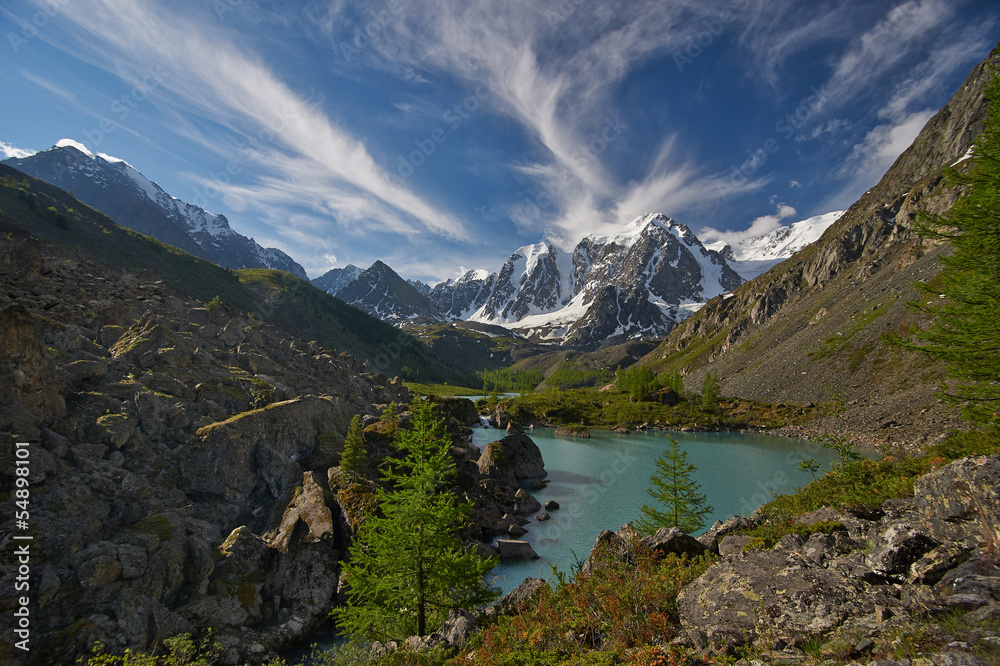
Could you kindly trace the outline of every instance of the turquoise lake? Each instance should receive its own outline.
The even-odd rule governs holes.
[[[694,476],[715,511],[706,519],[706,526],[739,514],[747,515],[771,498],[771,492],[788,493],[812,480],[811,475],[797,470],[800,458],[815,458],[827,470],[836,455],[812,441],[758,434],[726,433],[637,432],[626,436],[593,429],[590,439],[558,436],[550,429],[525,430],[541,450],[550,483],[545,489],[529,491],[543,504],[548,500],[557,500],[561,509],[550,511],[551,521],[537,522],[531,514],[527,534],[519,538],[528,541],[541,558],[533,561],[504,561],[494,570],[495,584],[506,593],[527,577],[549,578],[553,564],[568,574],[576,560],[585,560],[601,530],[616,531],[627,522],[639,519],[639,506],[655,501],[647,494],[655,459],[662,454],[670,438],[676,439],[687,454],[687,461],[698,468]],[[472,441],[480,447],[503,436],[503,431],[475,427]]]
[[[801,458],[815,458],[827,471],[836,455],[815,442],[760,434],[726,433],[637,432],[626,436],[594,429],[590,439],[556,436],[552,429],[525,430],[541,450],[550,483],[542,490],[531,490],[529,484],[521,482],[541,503],[555,499],[561,508],[550,512],[551,520],[538,523],[531,514],[522,539],[530,543],[541,559],[530,561],[503,561],[493,570],[494,584],[506,594],[527,577],[549,579],[554,565],[568,574],[576,560],[585,560],[601,530],[618,530],[622,525],[639,518],[639,507],[654,500],[646,493],[657,456],[661,455],[672,437],[687,454],[687,461],[697,467],[695,478],[715,511],[706,519],[706,526],[739,514],[747,515],[771,498],[771,492],[788,493],[809,482],[813,477],[796,469]],[[500,429],[473,428],[473,442],[480,447],[505,435]],[[323,648],[331,648],[342,640],[330,631],[320,631],[312,638]],[[285,655],[291,663],[299,663],[308,650],[296,650]]]

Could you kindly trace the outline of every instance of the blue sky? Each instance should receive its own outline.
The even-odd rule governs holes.
[[[695,230],[703,240],[734,239],[849,205],[875,182],[1000,38],[1000,16],[993,1],[593,0],[310,0],[279,2],[248,0],[7,0],[0,10],[0,140],[9,148],[42,150],[64,137],[126,160],[173,195],[227,216],[235,230],[290,253],[314,277],[333,267],[383,260],[404,276],[434,282],[476,267],[496,270],[517,246],[548,239],[567,249],[588,233],[611,233],[644,212],[663,212]]]

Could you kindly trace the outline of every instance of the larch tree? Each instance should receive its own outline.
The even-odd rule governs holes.
[[[474,552],[466,551],[457,535],[472,507],[467,504],[460,504],[446,486],[455,473],[455,464],[449,452],[450,438],[431,404],[417,400],[410,406],[413,417],[409,428],[398,430],[396,440],[401,457],[388,459],[382,473],[383,483],[377,491],[379,512],[365,517],[354,538],[350,560],[342,570],[350,590],[347,606],[333,610],[333,614],[342,632],[374,640],[401,640],[412,635],[425,635],[439,626],[452,608],[471,608],[491,602],[498,592],[483,578],[496,565],[496,558],[482,559]]]
[[[707,504],[707,496],[699,492],[701,486],[691,476],[697,471],[695,466],[687,462],[687,454],[680,447],[676,440],[670,440],[669,446],[655,462],[656,472],[650,477],[651,487],[646,491],[663,509],[644,504],[640,509],[642,518],[633,525],[642,534],[652,534],[662,527],[676,527],[689,534],[693,534],[705,526],[705,517],[714,510],[712,506]]]
[[[363,475],[368,463],[368,455],[364,440],[362,422],[360,416],[354,415],[351,420],[341,456],[340,467],[343,471],[356,475]]]
[[[923,236],[947,240],[952,248],[951,253],[939,259],[945,268],[938,279],[920,286],[929,297],[911,306],[931,317],[930,327],[912,332],[910,340],[894,336],[890,340],[942,362],[953,382],[941,390],[945,398],[964,404],[964,413],[975,422],[987,424],[1000,422],[1000,395],[1000,77],[994,75],[983,91],[990,103],[986,127],[975,141],[964,174],[951,167],[946,172],[946,179],[966,191],[945,216],[924,215],[916,227]]]

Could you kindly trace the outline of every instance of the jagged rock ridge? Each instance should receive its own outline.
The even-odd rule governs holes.
[[[126,162],[106,155],[95,155],[76,142],[64,139],[54,147],[27,157],[7,159],[3,163],[69,191],[85,203],[105,213],[119,224],[152,236],[196,256],[207,259],[225,268],[267,268],[287,271],[303,279],[308,279],[304,269],[285,253],[275,248],[264,248],[255,241],[234,231],[224,215],[209,213],[202,208],[173,197]]]
[[[376,261],[370,268],[364,271],[347,286],[337,291],[337,297],[384,321],[398,325],[404,323],[439,321],[444,319],[426,296],[422,294],[412,285],[381,261]]]
[[[352,264],[349,264],[343,268],[336,268],[332,269],[318,278],[311,280],[312,284],[333,296],[337,296],[338,292],[346,287],[363,273],[364,270]]]

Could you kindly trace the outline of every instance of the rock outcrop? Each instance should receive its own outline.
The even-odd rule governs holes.
[[[739,646],[764,640],[770,645],[797,646],[808,640],[863,636],[872,639],[906,631],[911,618],[952,609],[971,610],[983,617],[1000,617],[1000,474],[1000,456],[978,456],[957,461],[916,480],[914,498],[886,501],[877,517],[864,517],[823,509],[799,520],[807,525],[835,518],[844,529],[804,537],[788,534],[772,550],[741,550],[721,556],[702,576],[682,589],[677,601],[678,613],[691,645],[712,654],[733,653]]]
[[[545,476],[544,462],[540,451],[532,439],[523,433],[515,432],[485,446],[482,455],[479,460],[479,466],[481,473],[499,478],[531,479]]]

